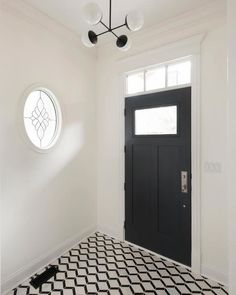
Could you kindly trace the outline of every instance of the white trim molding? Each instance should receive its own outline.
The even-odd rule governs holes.
[[[166,45],[173,41],[177,41],[181,38],[188,38],[195,34],[197,34],[213,29],[223,21],[226,22],[226,5],[224,1],[218,0],[214,0],[193,10],[188,11],[177,16],[141,30],[132,35],[132,42],[133,44],[132,49],[122,54],[122,59],[124,55],[128,58],[134,54],[138,54],[147,49],[147,43],[149,48],[155,48],[158,46]],[[99,58],[119,58],[121,54],[116,50],[111,42],[101,44],[97,47]]]
[[[21,283],[26,280],[41,269],[54,261],[62,255],[78,244],[96,231],[96,226],[91,226],[72,237],[63,242],[55,248],[50,250],[46,253],[32,261],[31,263],[23,267],[14,273],[9,277],[1,282],[1,294],[6,294],[16,287]]]
[[[114,228],[104,225],[100,225],[97,227],[97,231],[101,233],[103,233],[111,237],[119,240],[120,238],[123,234],[123,232],[121,235],[119,231],[115,230],[114,229]]]
[[[229,281],[228,276],[224,273],[222,273],[218,271],[214,270],[210,267],[203,265],[202,264],[201,271],[201,275],[205,276],[206,277],[223,285],[227,287],[229,285]],[[233,293],[232,295],[234,295]]]
[[[202,266],[201,273],[202,276],[206,277],[206,278],[217,282],[225,286],[228,286],[228,278],[225,274],[217,272],[205,266]],[[136,247],[136,248],[147,252],[160,258],[164,259],[181,267],[183,267],[189,270],[193,271],[191,267],[188,267],[167,257],[160,255],[157,253],[149,250],[136,244],[130,242],[125,240],[123,241],[131,246]],[[112,238],[120,240],[117,237],[117,235],[113,235],[112,232],[114,231],[106,227],[104,227],[99,229],[98,230],[98,231]]]
[[[124,155],[123,150],[125,129],[124,131],[124,119],[123,115],[125,91],[125,78],[127,73],[150,66],[186,57],[190,57],[192,64],[192,81],[191,85],[192,89],[192,265],[191,269],[196,273],[201,274],[201,189],[200,191],[201,185],[200,181],[201,177],[201,165],[200,142],[201,135],[200,132],[201,128],[200,121],[200,103],[201,99],[200,94],[200,70],[201,48],[201,44],[205,37],[205,33],[194,36],[190,38],[179,41],[160,48],[117,61],[119,65],[120,87],[123,91],[120,94],[122,97],[120,104],[120,125],[123,129],[120,135],[120,151],[122,151],[120,155],[120,175],[123,175],[120,185],[123,186],[124,180]],[[125,218],[124,214],[125,210],[124,191],[120,206],[122,209],[122,214],[120,218],[120,227],[123,223]],[[118,237],[124,240],[124,230],[122,235]]]
[[[200,49],[199,53],[192,56],[192,98],[191,107],[192,111],[191,115],[192,125],[192,133],[191,131],[192,139],[191,149],[192,169],[192,233],[192,271],[201,274],[201,122],[200,113],[201,105],[200,88],[201,90],[200,79]]]
[[[125,240],[125,242],[131,246],[132,246],[139,249],[140,250],[146,251],[146,252],[156,256],[157,257],[158,257],[165,260],[170,262],[174,264],[189,270],[191,270],[191,268],[186,266],[187,265],[184,265],[169,258],[158,254],[158,253],[151,251],[143,247],[137,245],[133,243],[129,242]]]
[[[81,52],[94,57],[96,56],[96,51],[90,50],[84,47],[80,39],[80,36],[75,32],[53,18],[42,12],[23,0],[16,0],[12,1],[6,0],[0,0],[0,11],[2,10],[3,12],[11,15],[23,21],[28,23],[29,25],[36,26],[37,28],[54,35],[64,42],[67,42]]]

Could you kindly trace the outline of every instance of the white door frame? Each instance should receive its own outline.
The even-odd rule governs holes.
[[[187,56],[191,56],[192,66],[192,81],[191,85],[192,89],[192,108],[191,112],[192,128],[192,151],[191,149],[192,157],[192,253],[191,257],[192,261],[192,271],[199,274],[201,273],[201,143],[200,104],[201,100],[200,93],[200,62],[201,58],[200,54],[201,50],[201,43],[204,38],[205,34],[200,34],[193,37],[163,47],[134,56],[117,61],[119,63],[120,85],[120,89],[122,89],[122,95],[123,99],[120,105],[120,120],[122,120],[120,123],[123,128],[122,137],[120,138],[121,148],[123,152],[125,131],[124,120],[124,109],[126,93],[125,80],[127,73],[139,69],[145,68],[152,65],[163,63],[176,59],[183,58]],[[121,219],[123,224],[125,217],[125,193],[124,191],[121,205],[122,211]],[[124,153],[122,153],[120,161],[120,175],[124,175]],[[123,177],[121,184],[123,188],[124,178]],[[124,240],[124,229],[122,233]]]

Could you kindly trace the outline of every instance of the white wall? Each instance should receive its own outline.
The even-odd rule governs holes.
[[[228,130],[229,142],[228,140],[229,147],[228,152],[229,174],[229,238],[229,255],[230,269],[229,273],[230,289],[230,294],[232,295],[236,294],[236,197],[236,185],[235,187],[236,171],[235,169],[236,165],[236,159],[235,155],[236,147],[236,138],[235,134],[236,118],[236,98],[235,94],[236,76],[236,4],[235,0],[228,0],[228,66],[228,72],[229,82],[228,87],[229,101],[228,112],[229,116],[228,123]]]
[[[202,177],[201,195],[202,209],[202,233],[201,237],[202,245],[202,260],[203,272],[217,278],[218,277],[225,281],[228,281],[228,253],[227,248],[228,244],[227,227],[227,168],[227,147],[226,145],[227,139],[227,47],[226,24],[214,29],[208,33],[206,38],[202,45],[202,61],[201,84],[202,93],[201,108],[201,129]],[[220,164],[221,173],[208,173],[206,165],[211,162]]]
[[[215,5],[209,9],[196,10],[194,14],[188,13],[148,31],[135,32],[133,49],[124,55],[109,45],[98,48],[97,74],[94,73],[96,58],[81,48],[80,43],[76,37],[44,16],[23,6],[20,0],[11,1],[1,0],[6,3],[0,8],[0,34],[1,38],[0,47],[0,67],[1,139],[1,178],[3,215],[2,248],[2,277],[5,288],[35,271],[35,267],[47,262],[54,250],[59,254],[62,249],[94,229],[97,223],[101,230],[119,238],[123,238],[124,204],[124,193],[123,189],[124,175],[124,156],[123,151],[124,139],[123,94],[122,73],[143,66],[160,62],[162,57],[154,55],[152,51],[170,43],[204,32],[206,37],[202,45],[201,79],[202,85],[201,102],[202,136],[201,140],[202,186],[202,217],[201,221],[202,243],[202,272],[226,283],[228,264],[227,260],[226,217],[226,174],[225,170],[226,156],[225,138],[226,130],[226,28],[224,14],[224,5]],[[61,104],[63,113],[63,132],[60,141],[52,153],[40,155],[28,147],[21,133],[22,129],[17,118],[20,114],[24,91],[35,82],[48,86],[57,96]],[[220,162],[223,171],[219,174],[208,174],[204,168],[205,162]],[[98,165],[96,169],[96,154]],[[96,205],[96,193],[98,200]],[[20,4],[15,6],[11,3]]]
[[[48,259],[52,257],[54,249],[60,251],[96,228],[96,202],[95,120],[95,94],[94,81],[95,77],[94,66],[96,58],[80,48],[80,40],[62,27],[52,23],[50,19],[33,11],[28,12],[26,7],[22,6],[23,11],[14,6],[10,7],[6,4],[1,3],[0,28],[0,79],[1,83],[0,92],[1,114],[0,118],[1,132],[1,176],[3,195],[1,199],[3,219],[2,236],[2,282],[5,288],[31,274],[43,263],[48,263]],[[22,115],[21,103],[26,97],[22,96],[28,87],[36,83],[49,87],[57,96],[62,108],[63,118],[63,125],[62,134],[59,142],[53,151],[45,154],[37,153],[28,146],[21,133],[22,128],[21,123],[16,118]],[[41,16],[43,25],[37,23]]]
[[[201,204],[201,235],[202,273],[221,281],[227,283],[228,270],[227,249],[227,212],[226,189],[226,173],[225,169],[226,157],[226,90],[227,84],[226,80],[227,62],[225,6],[223,0],[212,7],[203,11],[199,10],[192,14],[187,14],[154,28],[148,32],[144,31],[133,36],[133,48],[126,54],[118,52],[116,48],[108,45],[99,49],[99,55],[97,79],[97,108],[98,130],[97,134],[98,146],[98,225],[101,230],[123,239],[124,203],[124,193],[123,189],[124,177],[124,119],[123,115],[124,101],[122,78],[122,73],[163,61],[158,54],[154,55],[155,49],[202,32],[207,33],[201,47],[201,106],[201,163],[202,167]],[[221,173],[208,173],[204,168],[206,162],[220,163]],[[166,50],[160,50],[160,56]]]

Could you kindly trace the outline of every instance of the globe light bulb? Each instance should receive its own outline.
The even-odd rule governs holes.
[[[95,25],[99,23],[102,19],[102,13],[101,8],[97,5],[99,4],[93,3],[88,3],[82,7],[82,16],[86,22],[90,25]]]
[[[143,27],[144,23],[144,18],[142,13],[138,11],[131,11],[126,17],[126,24],[129,30],[133,31],[137,31],[141,29]]]

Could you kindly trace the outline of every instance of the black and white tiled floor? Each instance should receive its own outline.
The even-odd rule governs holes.
[[[163,295],[195,294],[216,295],[223,295],[228,294],[225,288],[221,285],[215,282],[194,274],[188,270],[155,256],[131,246],[125,242],[120,242],[100,233],[97,233],[91,236],[57,260],[53,265],[59,266],[59,273],[37,290],[30,286],[29,281],[25,282],[8,294],[15,295],[37,294],[64,295],[82,295],[86,294],[113,295],[152,294]]]

